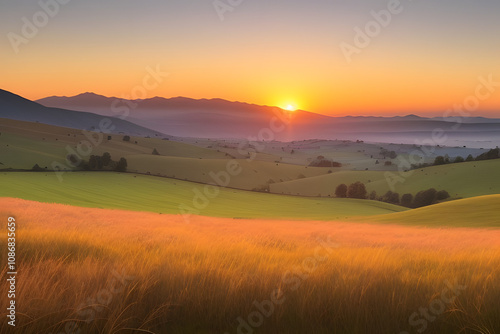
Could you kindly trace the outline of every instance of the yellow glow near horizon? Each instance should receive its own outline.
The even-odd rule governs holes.
[[[293,104],[289,104],[285,106],[284,109],[288,111],[292,111],[292,112],[297,110],[297,109]]]

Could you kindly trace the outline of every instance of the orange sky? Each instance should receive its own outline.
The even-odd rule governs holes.
[[[444,17],[441,29],[430,23],[417,25],[418,21],[443,8],[437,8],[416,7],[401,13],[401,19],[390,24],[348,63],[339,46],[342,42],[353,43],[355,26],[362,26],[371,19],[370,10],[383,9],[384,1],[351,8],[334,8],[348,16],[341,16],[333,11],[328,15],[329,7],[307,8],[293,1],[287,7],[271,6],[264,11],[255,4],[235,8],[228,19],[221,22],[212,7],[189,5],[176,1],[168,5],[155,1],[151,8],[136,8],[132,1],[124,1],[122,6],[105,8],[95,2],[94,7],[83,4],[69,4],[31,39],[14,53],[7,37],[0,42],[4,54],[0,70],[0,87],[30,99],[37,99],[54,95],[72,96],[88,91],[108,96],[129,95],[134,87],[141,84],[146,72],[145,68],[159,66],[170,75],[155,89],[148,91],[148,96],[207,98],[221,98],[229,100],[284,107],[289,104],[301,109],[331,115],[387,115],[415,113],[422,115],[442,115],[443,111],[475,94],[479,76],[486,77],[491,74],[500,83],[499,43],[491,44],[497,37],[495,28],[500,24],[489,17],[487,7],[482,11],[465,7],[453,15],[469,15],[469,19],[482,21],[484,28],[473,30],[463,22],[450,28],[447,24],[458,17]],[[41,10],[36,3],[11,8],[10,16],[1,17],[0,29],[20,34],[22,26],[21,18]],[[482,100],[474,115],[500,117],[500,87],[488,99]],[[118,14],[129,14],[135,12],[128,21]],[[87,23],[88,14],[95,19]]]

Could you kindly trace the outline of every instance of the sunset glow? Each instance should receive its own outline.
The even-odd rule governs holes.
[[[0,4],[0,49],[0,215],[5,279],[1,284],[4,319],[0,333],[257,333],[261,334],[366,333],[500,333],[500,135],[499,0],[358,0],[350,1],[136,0],[15,0]]]
[[[164,2],[153,1],[149,7],[128,1],[102,7],[95,1],[75,2],[62,6],[57,16],[33,38],[19,45],[16,54],[8,38],[2,38],[0,45],[4,51],[1,69],[0,87],[30,99],[38,99],[53,95],[72,96],[88,91],[107,96],[130,95],[134,87],[141,84],[147,67],[159,67],[170,74],[164,83],[147,91],[147,96],[206,98],[219,98],[262,105],[282,105],[274,98],[286,91],[300,97],[300,109],[330,115],[392,115],[414,113],[439,116],[447,109],[474,94],[478,77],[492,75],[500,81],[498,58],[500,44],[495,43],[500,24],[495,15],[500,9],[497,1],[484,1],[480,6],[473,2],[459,6],[451,12],[443,1],[405,4],[403,12],[369,42],[369,46],[360,48],[349,63],[340,47],[342,43],[354,44],[354,27],[362,27],[373,19],[369,12],[386,8],[388,2],[380,1],[359,3],[319,2],[314,5],[300,1],[291,1],[283,5],[268,6],[267,2],[259,0],[240,5],[225,14],[222,22],[211,4],[191,4],[181,1]],[[21,34],[22,17],[30,17],[40,9],[37,2],[26,2],[22,7],[15,3],[4,5],[0,27],[2,31]],[[481,103],[471,114],[500,117],[500,94],[495,94]],[[131,17],[129,24],[123,24],[122,17]],[[93,25],[88,25],[87,17],[93,17]],[[254,28],[259,20],[259,30]],[[264,11],[266,19],[260,19]]]

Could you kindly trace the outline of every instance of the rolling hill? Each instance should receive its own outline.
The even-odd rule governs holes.
[[[226,170],[228,162],[234,159],[241,166],[241,171],[231,177],[228,187],[250,190],[267,190],[279,194],[306,196],[333,196],[337,184],[361,181],[366,184],[369,192],[375,190],[379,196],[390,190],[386,177],[388,171],[397,174],[397,165],[386,166],[382,163],[375,165],[380,146],[364,143],[349,143],[338,141],[305,141],[288,143],[268,142],[262,152],[256,155],[253,161],[246,161],[247,155],[239,153],[238,141],[212,140],[162,140],[158,138],[131,137],[130,141],[123,141],[123,135],[104,136],[96,133],[38,123],[1,119],[0,126],[0,169],[30,169],[36,164],[45,169],[52,170],[54,162],[65,164],[67,153],[76,152],[90,137],[98,141],[98,145],[93,145],[82,158],[87,161],[90,154],[101,155],[108,151],[115,160],[124,157],[128,160],[128,171],[204,183],[214,183],[213,175]],[[412,173],[402,173],[404,182],[396,184],[396,193],[414,193],[431,187],[447,190],[453,198],[468,197],[500,193],[500,181],[493,176],[500,166],[500,161],[496,160],[438,166],[416,170]],[[341,168],[307,167],[311,160],[321,154],[344,164]],[[409,146],[388,145],[388,149],[394,149],[402,152],[413,149]],[[364,171],[366,165],[371,167],[369,171]],[[468,152],[474,152],[470,149],[459,149]],[[151,154],[156,149],[159,155]]]
[[[426,207],[415,209],[400,213],[393,213],[370,218],[369,221],[399,224],[434,226],[471,227],[487,227],[500,228],[500,194],[493,195],[481,196],[448,202],[438,204]]]
[[[419,169],[401,174],[403,183],[395,183],[394,191],[400,194],[410,193],[414,195],[419,191],[431,188],[448,191],[452,198],[471,197],[483,195],[500,193],[500,179],[497,172],[500,168],[500,159],[486,161],[472,162],[435,166]],[[379,196],[384,194],[391,189],[386,177],[386,171],[340,171],[335,173],[320,176],[274,184],[270,186],[271,192],[283,194],[297,194],[305,196],[316,196],[320,194],[324,196],[333,195],[337,186],[342,183],[349,184],[358,181],[365,183],[368,192],[376,191]],[[399,172],[392,172],[391,176],[399,176]]]
[[[62,182],[59,182],[53,173],[15,172],[0,172],[0,183],[4,185],[0,189],[0,197],[12,197],[48,203],[59,203],[84,207],[107,208],[174,214],[193,213],[206,216],[238,218],[315,219],[321,220],[342,219],[354,216],[365,216],[404,211],[406,208],[374,201],[363,201],[348,199],[335,199],[323,198],[317,199],[259,193],[223,188],[207,188],[201,184],[142,175],[124,174],[108,172],[66,173]],[[193,200],[205,203],[197,194],[204,194],[207,190],[210,194],[219,193],[216,197],[209,198],[204,207],[197,210]],[[180,204],[186,212],[180,210]],[[188,208],[196,209],[195,212]]]
[[[318,168],[262,161],[248,161],[244,159],[236,159],[232,160],[222,159],[185,158],[181,157],[161,156],[144,155],[132,155],[127,157],[128,165],[128,171],[164,176],[178,179],[210,184],[223,184],[229,187],[247,190],[265,190],[271,184],[284,181],[322,175],[326,174],[329,169],[323,168]],[[220,175],[228,175],[226,171],[233,166],[237,173],[236,175],[231,175],[226,184],[226,178]],[[232,164],[229,168],[227,164]]]
[[[0,168],[31,169],[35,163],[43,167],[47,166],[50,171],[51,164],[55,161],[63,163],[70,152],[78,152],[78,146],[86,141],[92,144],[90,148],[84,146],[84,160],[88,160],[88,156],[92,154],[101,155],[105,152],[109,152],[112,156],[117,158],[140,154],[151,154],[155,148],[163,154],[180,157],[223,159],[227,159],[225,153],[184,143],[171,140],[164,140],[157,138],[132,137],[129,142],[123,141],[123,134],[107,136],[93,132],[85,132],[81,130],[38,123],[6,119],[0,119],[0,163]]]
[[[37,123],[3,119],[0,125],[0,169],[19,169],[30,170],[36,163],[44,169],[54,170],[54,163],[63,165],[65,169],[74,169],[66,163],[66,156],[73,151],[77,153],[83,142],[90,142],[88,135],[98,144],[92,146],[90,151],[85,145],[85,155],[81,155],[82,159],[87,161],[90,155],[101,155],[107,151],[115,161],[124,156],[128,162],[128,171],[180,179],[204,183],[215,183],[211,173],[217,174],[227,169],[227,164],[233,158],[217,142],[209,142],[208,149],[205,142],[203,147],[184,142],[154,138],[131,137],[130,141],[124,141],[122,135],[103,136],[93,132],[88,132],[87,136],[78,130]],[[231,177],[228,187],[250,190],[258,188],[266,188],[271,183],[325,174],[331,169],[323,168],[313,168],[295,164],[275,163],[280,158],[268,153],[259,155],[253,162],[246,161],[245,156],[241,155],[235,160],[242,168],[241,172]],[[152,155],[154,149],[160,155]]]

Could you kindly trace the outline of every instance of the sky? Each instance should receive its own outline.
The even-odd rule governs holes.
[[[500,1],[494,0],[304,0],[90,0],[2,1],[0,8],[0,88],[33,100],[49,96],[71,96],[86,92],[110,96],[220,98],[228,100],[283,107],[287,106],[329,115],[404,115],[413,113],[425,116],[440,116],[447,110],[468,103],[471,115],[500,118],[500,74],[500,19]],[[157,70],[164,75],[156,84],[152,84],[148,68]]]

